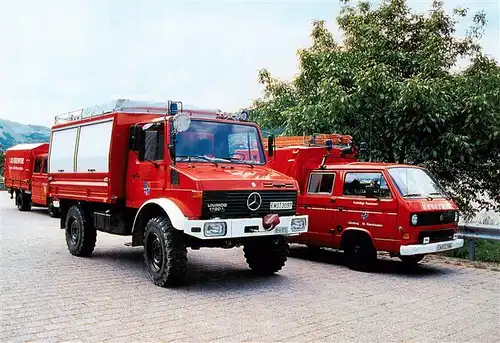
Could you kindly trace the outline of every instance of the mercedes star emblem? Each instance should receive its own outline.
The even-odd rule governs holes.
[[[247,199],[247,206],[251,211],[255,211],[259,209],[260,208],[262,203],[262,199],[260,194],[256,192],[254,192],[250,194]]]

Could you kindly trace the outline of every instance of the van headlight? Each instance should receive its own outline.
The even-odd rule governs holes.
[[[455,212],[455,218],[454,219],[457,224],[459,220],[459,212],[457,212],[459,211]]]
[[[227,224],[224,222],[211,222],[209,223],[205,223],[204,226],[204,235],[207,237],[225,236],[227,232]]]
[[[413,214],[411,217],[411,223],[414,227],[415,226],[418,224],[418,216],[417,214]]]
[[[304,218],[296,218],[291,220],[291,231],[294,232],[300,231],[304,231],[306,226],[306,219]]]

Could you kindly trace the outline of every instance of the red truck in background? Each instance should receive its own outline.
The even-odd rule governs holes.
[[[47,171],[49,143],[34,143],[30,144],[19,144],[5,150],[5,187],[11,195],[11,199],[15,196],[16,205],[20,211],[30,211],[32,206],[48,207],[50,217],[57,217],[58,213],[57,206],[57,200],[53,199],[50,195],[48,187],[48,175]]]
[[[391,257],[399,257],[405,264],[415,265],[423,259],[425,255],[463,247],[463,240],[457,238],[459,211],[457,206],[435,179],[426,169],[411,165],[380,163],[358,162],[356,155],[359,151],[358,147],[352,143],[352,136],[332,135],[277,137],[274,142],[276,150],[275,157],[270,163],[270,167],[294,178],[299,184],[300,193],[297,208],[298,214],[308,215],[309,221],[308,232],[292,238],[289,242],[304,244],[311,248],[329,247],[343,250],[349,265],[354,269],[363,269],[372,266],[377,257],[377,251],[389,252]]]
[[[122,99],[109,103],[56,116],[51,132],[49,160],[49,180],[51,191],[59,200],[60,227],[65,230],[68,251],[75,256],[90,256],[95,248],[97,231],[132,237],[131,246],[144,246],[144,261],[153,284],[164,287],[181,284],[187,269],[187,248],[198,249],[205,247],[229,248],[242,246],[249,267],[258,274],[269,275],[279,271],[287,261],[288,249],[287,238],[307,231],[308,219],[306,215],[296,215],[298,184],[292,178],[269,168],[259,127],[255,124],[247,121],[248,113],[229,114],[211,110],[185,109],[181,102],[155,103]],[[248,160],[236,153],[238,149],[253,150],[258,149],[257,157]],[[273,156],[273,143],[271,137],[267,156]]]

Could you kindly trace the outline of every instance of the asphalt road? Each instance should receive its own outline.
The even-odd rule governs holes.
[[[99,233],[93,258],[78,258],[69,254],[65,245],[64,232],[58,228],[58,219],[50,218],[44,209],[34,209],[28,213],[19,212],[6,192],[0,192],[1,214],[1,325],[0,338],[2,342],[102,341],[143,342],[172,341],[277,342],[500,342],[500,272],[447,263],[434,259],[426,259],[415,271],[405,271],[398,260],[381,259],[374,273],[353,272],[343,265],[341,253],[326,250],[313,256],[300,246],[293,246],[291,257],[282,271],[272,277],[255,277],[250,274],[241,249],[207,249],[188,251],[189,267],[188,277],[189,285],[178,289],[163,289],[150,283],[142,258],[142,249],[124,246],[130,239]]]

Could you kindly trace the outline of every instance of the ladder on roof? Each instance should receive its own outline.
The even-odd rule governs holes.
[[[331,140],[333,146],[340,147],[346,147],[352,143],[352,136],[348,135],[332,134],[312,134],[314,135],[292,136],[279,136],[275,138],[275,148],[283,148],[295,146],[325,146],[327,140]],[[267,149],[267,140],[265,143]]]
[[[87,118],[91,118],[103,116],[107,114],[115,112],[134,113],[141,114],[145,113],[152,114],[161,114],[165,115],[169,113],[170,102],[135,101],[127,99],[119,99],[105,103],[60,114],[55,117],[55,124],[59,124],[77,121]]]

